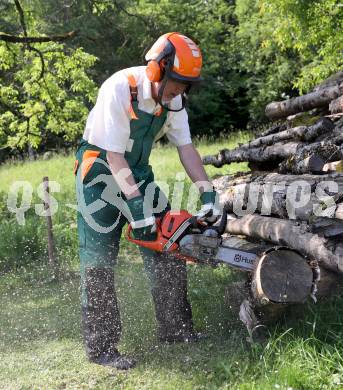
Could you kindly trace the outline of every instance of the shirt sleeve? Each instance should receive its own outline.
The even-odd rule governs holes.
[[[187,111],[184,109],[178,112],[174,112],[170,111],[168,114],[167,123],[167,130],[166,135],[168,139],[173,145],[177,146],[183,146],[192,143],[188,119]],[[178,103],[177,101],[174,108],[173,104],[172,107],[174,109],[181,106],[181,96]]]
[[[86,129],[88,132],[88,142],[108,151],[124,153],[130,136],[130,120],[129,115],[130,95],[128,83],[127,79],[122,76],[106,80],[100,88],[96,104],[91,112],[87,121]]]

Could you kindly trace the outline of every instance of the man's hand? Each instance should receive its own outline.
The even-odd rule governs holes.
[[[203,205],[201,209],[197,214],[198,219],[201,221],[211,225],[215,223],[219,218],[221,214],[221,210],[218,206],[218,195],[214,189],[211,191],[207,191],[202,193],[200,197],[202,204]]]
[[[150,212],[149,215],[144,215],[144,199],[141,195],[134,198],[127,200],[127,204],[131,213],[131,217],[130,223],[132,227],[133,231],[133,235],[135,239],[146,241],[152,241],[156,240],[157,236],[155,218]]]
[[[202,193],[200,197],[203,206],[198,214],[200,220],[208,224],[213,224],[218,220],[221,214],[221,211],[218,204],[217,194],[213,187],[212,183],[210,182],[205,170],[200,156],[193,144],[189,144],[178,147],[179,157],[188,175]]]
[[[125,159],[123,153],[107,152],[107,158],[112,173],[115,180],[126,197],[127,199],[126,203],[127,203],[131,216],[127,216],[133,229],[133,236],[137,239],[147,241],[154,241],[157,235],[156,230],[155,219],[151,213],[145,217],[144,212],[144,199],[139,190],[139,185],[137,185],[127,162]]]

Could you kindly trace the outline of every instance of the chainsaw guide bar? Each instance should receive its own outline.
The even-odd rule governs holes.
[[[181,239],[179,245],[179,252],[183,255],[195,258],[197,262],[215,265],[219,263],[225,263],[235,268],[245,271],[252,272],[255,267],[255,260],[259,257],[255,252],[243,251],[233,247],[222,245],[222,241],[221,238],[209,237],[199,234],[189,234]]]

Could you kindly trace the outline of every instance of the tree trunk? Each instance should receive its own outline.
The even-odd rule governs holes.
[[[265,113],[268,118],[272,120],[283,118],[296,113],[310,110],[314,108],[328,105],[332,100],[337,99],[341,95],[343,95],[343,83],[339,83],[341,84],[325,88],[308,94],[283,101],[277,102],[272,102],[266,106]]]
[[[293,155],[288,158],[280,163],[278,169],[278,173],[291,173],[299,175],[306,173],[320,173],[323,169],[325,162],[322,157],[316,154],[313,154],[305,158],[301,155]]]
[[[343,275],[320,267],[317,262],[306,259],[298,252],[286,247],[274,247],[270,244],[260,241],[252,243],[237,236],[223,236],[223,246],[234,246],[243,250],[254,251],[258,256],[255,262],[255,268],[248,276],[245,280],[232,283],[225,288],[224,300],[231,312],[234,320],[240,320],[245,326],[249,334],[248,342],[263,342],[266,337],[267,326],[278,321],[292,306],[302,304],[311,296],[314,301],[343,292]]]
[[[226,231],[231,234],[242,235],[253,238],[268,241],[280,245],[284,245],[306,255],[312,260],[316,260],[320,266],[339,273],[343,275],[343,244],[334,240],[330,240],[310,232],[308,224],[304,223],[297,223],[293,221],[255,215],[247,215],[241,218],[229,220],[227,224]]]
[[[256,305],[263,306],[270,302],[279,304],[302,303],[310,296],[313,280],[313,273],[311,268],[303,256],[293,250],[286,248],[281,248],[268,251],[260,258],[256,265],[252,280],[251,287],[253,297]]]
[[[285,264],[277,259],[276,262],[266,260],[261,258],[256,271],[251,278],[245,281],[236,282],[232,283],[225,288],[224,301],[229,308],[235,320],[240,319],[246,327],[249,335],[248,341],[253,342],[263,342],[266,338],[266,332],[267,326],[274,324],[294,306],[299,307],[311,295],[314,301],[321,300],[343,292],[343,276],[334,272],[322,268],[309,265],[302,256],[298,255],[294,256],[294,252],[291,252],[290,260]],[[285,297],[290,290],[292,292],[293,302],[286,302]],[[282,302],[268,298],[281,296]]]
[[[319,84],[314,87],[313,91],[317,91],[330,87],[337,85],[343,82],[343,71],[340,71],[332,75],[323,81]]]
[[[284,130],[279,132],[275,134],[272,134],[257,138],[244,145],[240,146],[240,149],[246,148],[251,148],[260,147],[264,145],[271,145],[281,141],[290,140],[290,139],[308,142],[315,139],[322,134],[333,130],[334,125],[330,119],[326,118],[321,118],[317,123],[310,127],[304,126],[300,126]]]
[[[287,248],[270,248],[260,255],[255,264],[255,270],[248,278],[246,282],[236,282],[225,289],[225,294],[224,298],[231,310],[235,318],[239,318],[247,328],[250,342],[258,342],[263,341],[267,324],[275,322],[283,313],[289,304],[302,303],[310,296],[313,291],[314,281],[314,274],[311,267],[303,256],[292,250]]]
[[[216,167],[221,167],[226,164],[229,164],[233,162],[243,162],[247,161],[252,162],[265,162],[271,160],[279,162],[291,155],[296,153],[304,144],[297,142],[281,143],[281,142],[274,145],[265,147],[249,148],[251,149],[243,148],[237,148],[233,150],[224,149],[220,151],[218,155],[206,156],[203,159],[204,165],[213,165]]]
[[[220,151],[217,155],[204,156],[202,160],[204,165],[213,165],[218,168],[233,162],[244,162],[263,163],[267,162],[274,163],[280,163],[288,158],[293,162],[289,164],[289,170],[293,173],[306,173],[302,167],[298,169],[297,164],[305,159],[314,155],[322,159],[326,162],[334,161],[343,158],[341,150],[339,146],[343,140],[343,134],[320,141],[309,144],[301,142],[279,142],[269,146],[251,147],[244,145],[232,150],[224,149]]]
[[[263,132],[262,132],[260,136],[262,137],[277,133],[287,129],[287,124],[283,123],[281,124],[275,124]]]
[[[330,109],[331,114],[342,113],[343,113],[343,96],[340,96],[340,97],[332,101],[331,102],[329,106],[329,111]]]
[[[218,193],[220,202],[228,213],[234,213],[239,216],[256,213],[269,216],[275,216],[285,219],[293,219],[305,221],[310,221],[320,217],[343,219],[342,205],[343,199],[343,174],[328,174],[319,176],[313,175],[282,175],[275,173],[266,174],[260,173],[259,175],[253,174],[249,174],[236,178],[232,176],[223,176],[212,181]]]

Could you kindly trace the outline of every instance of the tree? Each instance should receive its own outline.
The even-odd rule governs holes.
[[[247,73],[247,84],[250,115],[252,119],[258,119],[263,117],[263,109],[267,102],[309,91],[313,86],[333,73],[343,68],[343,8],[338,0],[317,0],[313,1],[281,0],[270,1],[266,0],[237,0],[235,10],[238,22],[237,37],[237,45],[241,48],[242,58],[239,64]]]
[[[150,37],[144,36],[145,46],[150,46],[158,36],[166,32],[177,30],[194,39],[201,48],[203,56],[203,73],[204,81],[198,90],[190,96],[189,114],[192,129],[194,133],[199,135],[212,133],[217,134],[234,126],[245,127],[247,117],[247,106],[245,88],[245,75],[237,65],[240,61],[240,54],[238,48],[235,44],[237,23],[234,13],[234,1],[217,0],[209,1],[203,1],[193,0],[186,2],[179,0],[164,0],[157,3],[147,0],[142,0],[137,2],[136,12],[153,20],[154,35]]]
[[[70,143],[74,144],[82,133],[88,111],[95,99],[97,88],[105,79],[120,69],[144,64],[144,53],[162,33],[176,30],[193,38],[201,47],[204,60],[203,75],[205,80],[198,91],[190,95],[188,111],[193,134],[219,134],[232,128],[244,128],[248,121],[255,123],[264,119],[264,107],[269,101],[306,92],[323,79],[343,67],[343,8],[338,0],[274,0],[214,0],[210,1],[192,0],[186,2],[179,0],[63,0],[58,2],[51,0],[2,0],[0,6],[0,148],[6,146],[19,147]]]
[[[96,58],[79,48],[75,49],[71,48],[65,43],[57,43],[56,36],[42,36],[39,31],[40,25],[39,20],[34,17],[34,7],[24,11],[20,3],[15,0],[16,9],[7,2],[1,5],[7,11],[6,18],[1,19],[1,28],[6,27],[11,33],[0,39],[0,54],[1,58],[0,69],[0,133],[1,147],[23,148],[28,145],[37,148],[41,142],[46,142],[50,134],[55,134],[67,141],[73,141],[81,135],[88,110],[86,105],[94,101],[96,89],[94,83],[87,74],[87,70],[94,65]],[[64,34],[65,40],[76,34]],[[10,35],[13,41],[6,41]],[[15,24],[15,15],[18,20]]]

